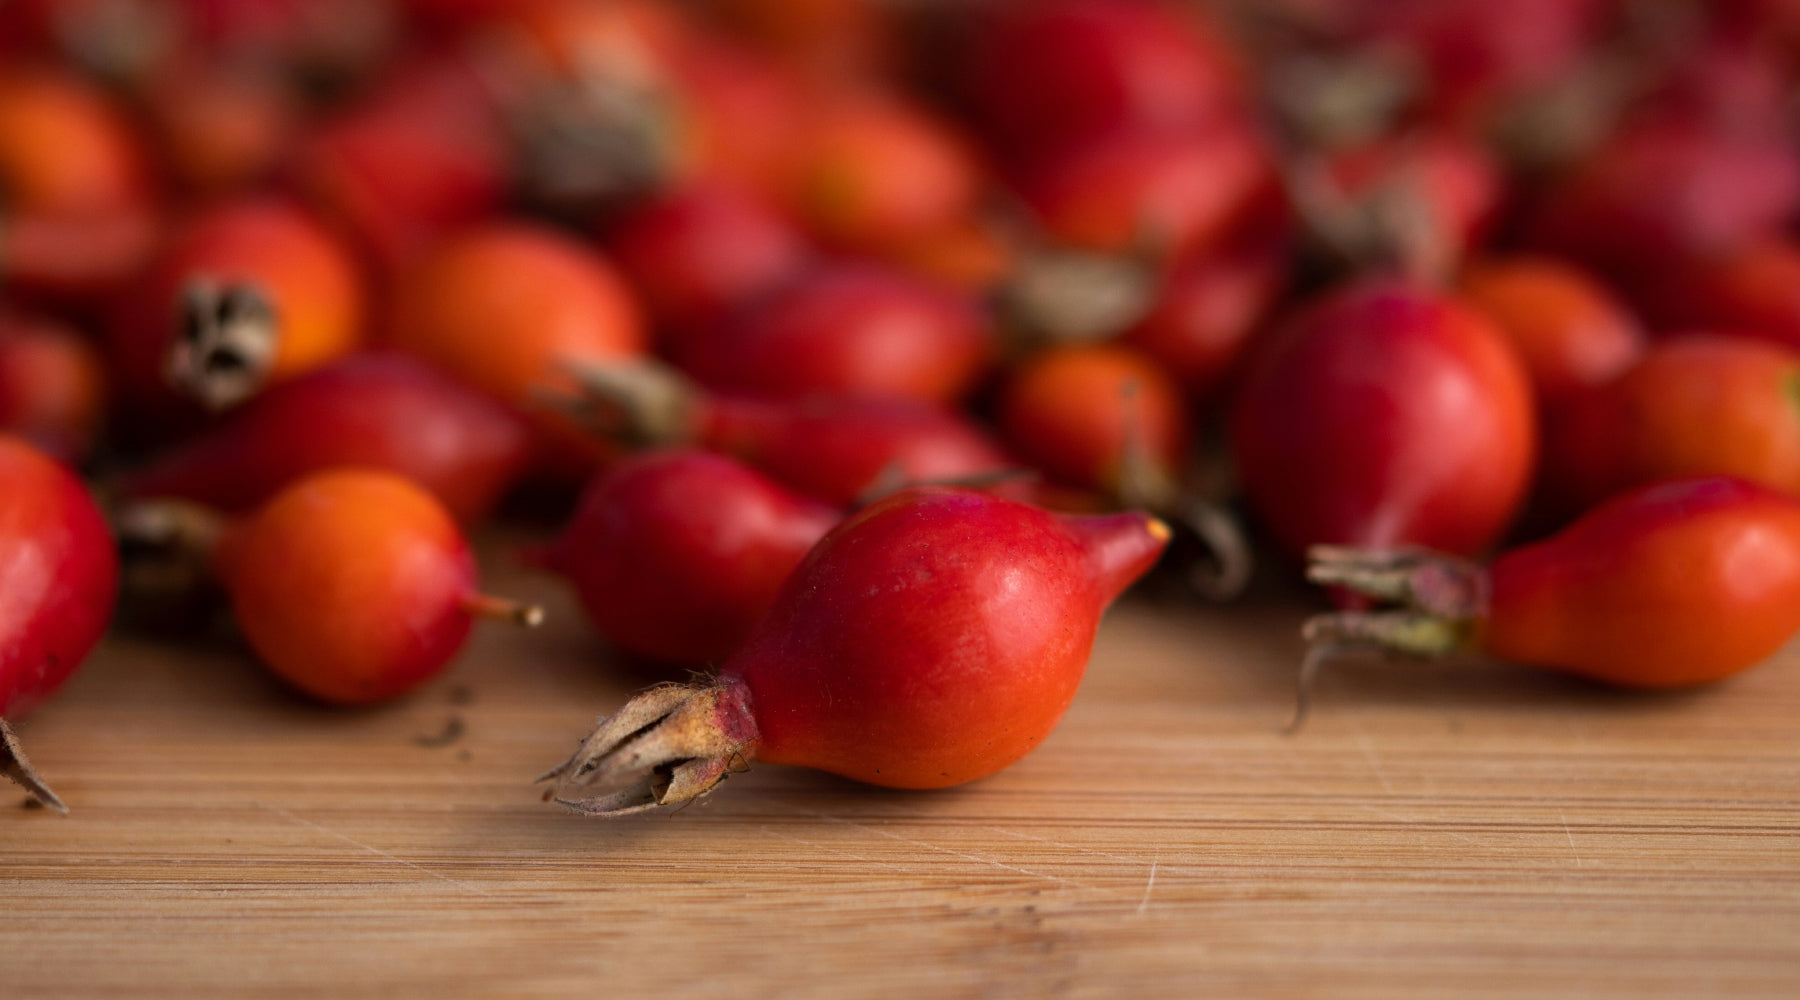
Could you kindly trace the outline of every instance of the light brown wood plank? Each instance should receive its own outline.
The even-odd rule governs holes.
[[[75,810],[71,817],[0,808],[0,897],[9,918],[0,952],[0,996],[896,996],[1800,996],[1800,652],[1705,692],[1637,697],[1499,665],[1337,664],[1326,676],[1308,729],[1285,737],[1300,608],[1276,601],[1236,610],[1128,603],[1109,621],[1080,699],[1047,745],[1012,770],[969,787],[930,793],[891,793],[808,772],[760,766],[680,814],[609,823],[578,819],[541,804],[528,782],[645,677],[622,676],[554,585],[505,581],[549,603],[556,622],[538,634],[485,630],[450,676],[403,704],[359,713],[324,710],[290,697],[228,644],[188,651],[140,639],[113,638],[60,699],[20,727],[35,761]],[[450,747],[418,746],[455,716],[468,728]]]

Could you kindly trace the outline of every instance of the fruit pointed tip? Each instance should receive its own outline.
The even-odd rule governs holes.
[[[1172,531],[1168,524],[1160,518],[1153,516],[1145,516],[1145,530],[1153,538],[1160,543],[1168,543],[1173,537]]]

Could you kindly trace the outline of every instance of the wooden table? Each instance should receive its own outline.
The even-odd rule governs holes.
[[[541,803],[529,780],[633,688],[554,585],[512,580],[504,586],[546,600],[555,624],[533,634],[486,628],[448,678],[402,704],[358,713],[321,709],[289,696],[226,641],[198,651],[137,639],[112,639],[60,698],[21,726],[34,760],[74,809],[70,818],[23,808],[0,808],[0,996],[340,997],[993,996],[1800,996],[1800,650],[1730,683],[1683,696],[1634,696],[1494,664],[1438,666],[1346,662],[1325,676],[1310,727],[1285,737],[1301,608],[1290,598],[1225,609],[1130,602],[1113,613],[1076,706],[1047,745],[1010,771],[968,787],[926,794],[879,791],[815,773],[760,766],[679,814],[610,822],[581,819]]]

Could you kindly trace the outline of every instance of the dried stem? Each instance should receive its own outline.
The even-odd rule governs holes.
[[[62,815],[68,815],[68,808],[35,771],[32,767],[11,727],[4,718],[0,718],[0,773],[24,788],[34,800]]]
[[[473,616],[499,621],[506,621],[521,627],[536,628],[544,622],[544,612],[540,606],[476,592],[465,595],[461,603],[465,611]]]

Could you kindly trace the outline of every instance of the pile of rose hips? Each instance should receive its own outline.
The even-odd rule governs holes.
[[[1309,668],[1348,646],[1432,656],[1463,648],[1642,688],[1697,684],[1753,666],[1800,629],[1800,154],[1794,138],[1800,6],[1775,0],[1274,0],[999,0],[913,3],[843,0],[20,0],[0,5],[0,715],[14,719],[57,689],[107,627],[123,567],[126,608],[206,580],[259,658],[302,691],[338,704],[389,700],[441,672],[480,616],[535,623],[537,610],[481,593],[465,533],[497,509],[574,509],[538,562],[569,579],[601,633],[628,655],[716,672],[711,682],[653,687],[611,716],[551,778],[555,799],[605,815],[690,800],[750,758],[822,768],[881,785],[934,788],[998,771],[1042,741],[1074,696],[1101,611],[1171,546],[1198,593],[1229,597],[1249,572],[1244,520],[1286,573],[1302,558],[1341,608],[1308,622]],[[0,766],[54,805],[1,720]]]

